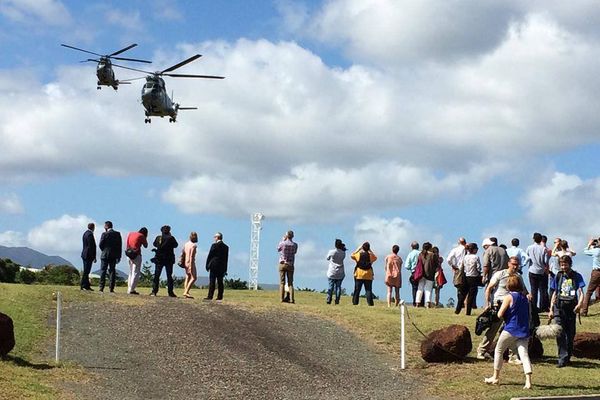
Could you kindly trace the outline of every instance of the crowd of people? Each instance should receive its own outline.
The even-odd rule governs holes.
[[[478,257],[478,243],[468,243],[465,238],[459,238],[457,245],[449,253],[446,260],[452,271],[458,298],[454,312],[459,315],[464,307],[468,316],[476,306],[476,299],[480,287],[484,292],[483,310],[495,309],[497,316],[485,332],[477,348],[477,359],[494,359],[494,374],[484,381],[489,384],[498,384],[505,350],[510,349],[509,362],[522,364],[525,376],[525,388],[530,388],[532,369],[527,351],[529,338],[532,334],[535,320],[534,314],[544,313],[562,328],[557,338],[558,354],[557,368],[569,365],[573,350],[573,344],[576,328],[576,314],[587,316],[592,296],[600,300],[600,239],[592,238],[582,253],[591,257],[592,271],[585,295],[583,289],[586,285],[583,276],[571,268],[576,252],[570,249],[567,240],[556,238],[552,247],[547,247],[547,237],[537,232],[532,237],[533,243],[525,250],[521,249],[519,238],[512,238],[510,247],[500,244],[495,236],[483,240],[483,257]],[[387,306],[399,305],[399,291],[402,285],[401,271],[403,266],[409,273],[409,281],[412,287],[412,301],[414,307],[435,307],[439,305],[439,290],[447,283],[438,249],[429,242],[422,243],[421,250],[418,242],[412,242],[405,262],[398,254],[399,246],[393,245],[383,264],[384,282],[387,287]],[[373,306],[372,284],[374,277],[373,263],[378,259],[369,243],[365,242],[350,255],[355,264],[353,276],[355,284],[351,304],[358,305],[363,285],[368,306]],[[335,304],[339,304],[341,283],[345,276],[344,263],[346,248],[341,239],[336,239],[335,248],[326,255],[329,262],[327,274],[329,282],[326,302],[330,304],[335,294]],[[530,290],[528,290],[523,277],[526,269]]]
[[[484,381],[489,384],[498,384],[505,350],[510,349],[509,362],[522,364],[525,376],[525,388],[531,388],[532,367],[527,352],[527,344],[532,331],[532,316],[543,312],[563,328],[557,338],[558,352],[558,367],[569,366],[576,329],[576,314],[586,316],[593,293],[600,299],[600,239],[592,238],[583,252],[592,259],[592,272],[584,295],[583,289],[586,285],[583,277],[572,268],[575,254],[565,239],[556,238],[552,247],[547,247],[547,237],[537,232],[532,237],[533,243],[523,250],[517,237],[512,239],[510,248],[500,243],[494,236],[482,241],[483,255],[479,257],[477,243],[468,243],[463,236],[447,255],[446,262],[452,272],[452,282],[457,291],[457,300],[454,312],[459,315],[463,308],[468,316],[475,307],[479,287],[484,291],[483,311],[495,310],[498,317],[489,324],[477,348],[477,359],[494,359],[494,374]],[[425,241],[421,247],[417,241],[410,243],[410,250],[404,261],[399,254],[400,247],[394,244],[383,262],[384,282],[387,287],[387,307],[399,306],[403,267],[408,273],[411,286],[413,307],[438,308],[440,290],[447,282],[438,248]],[[162,270],[166,271],[168,296],[174,297],[172,272],[176,261],[175,253],[178,243],[166,224],[153,241],[154,257],[150,260],[155,266],[153,285],[150,295],[157,296]],[[374,263],[378,260],[369,242],[364,242],[350,254],[354,262],[352,304],[358,306],[363,286],[367,304],[373,306]],[[121,234],[114,230],[112,221],[106,221],[98,246],[101,251],[101,272],[98,290],[103,293],[108,274],[110,292],[114,292],[116,272],[123,250]],[[284,235],[277,247],[279,255],[278,269],[280,278],[279,291],[281,302],[295,303],[294,288],[295,258],[298,250],[293,231],[289,230]],[[209,288],[206,300],[212,300],[216,288],[218,301],[223,299],[223,279],[227,272],[229,247],[223,242],[223,235],[217,231],[206,260],[206,269],[209,273]],[[340,304],[345,271],[344,263],[347,249],[342,240],[336,239],[332,250],[326,255],[328,286],[326,303]],[[148,228],[143,227],[127,235],[125,251],[130,266],[127,293],[136,295],[142,261],[141,249],[148,247]],[[193,298],[190,292],[197,278],[196,261],[198,234],[192,231],[184,245],[178,263],[185,271],[183,298]],[[83,237],[81,290],[92,290],[89,279],[91,267],[96,261],[95,225],[91,222]],[[530,291],[523,280],[526,268]]]
[[[145,226],[136,231],[127,233],[124,251],[121,233],[113,229],[112,221],[105,221],[104,229],[97,247],[94,235],[95,224],[90,222],[82,237],[83,247],[81,255],[83,263],[83,269],[81,277],[80,289],[86,291],[92,291],[89,277],[93,263],[97,263],[97,248],[101,250],[100,259],[100,275],[98,291],[104,292],[107,278],[110,293],[114,293],[116,282],[116,266],[120,261],[123,254],[128,258],[129,270],[127,285],[127,293],[131,295],[139,295],[136,289],[141,275],[142,257],[142,247],[148,248],[148,230]],[[153,244],[154,257],[149,260],[155,265],[152,287],[151,296],[157,296],[159,289],[163,268],[166,272],[167,284],[167,292],[169,297],[178,297],[174,292],[173,268],[176,262],[175,250],[179,245],[176,239],[171,233],[171,226],[165,225],[160,228],[160,234],[155,237]],[[212,300],[216,288],[217,292],[216,300],[223,300],[224,284],[223,280],[227,272],[229,247],[223,242],[223,234],[216,232],[206,260],[206,269],[209,273],[209,285],[207,297],[203,300]],[[190,292],[197,279],[196,260],[198,236],[197,232],[191,232],[188,241],[184,244],[177,263],[185,272],[183,298],[194,299]]]

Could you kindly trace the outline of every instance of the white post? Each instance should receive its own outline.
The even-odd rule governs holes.
[[[56,341],[55,358],[55,362],[59,364],[60,358],[60,337],[61,325],[62,303],[62,299],[61,292],[57,292],[56,295],[57,306],[56,327]]]
[[[405,304],[404,300],[400,300],[401,322],[401,369],[405,369]]]

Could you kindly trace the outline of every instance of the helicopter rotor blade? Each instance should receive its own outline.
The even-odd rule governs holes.
[[[216,79],[223,79],[226,77],[220,76],[205,75],[185,74],[161,74],[163,75],[171,77],[175,77],[192,78],[197,78]]]
[[[106,56],[111,57],[120,54],[132,48],[137,46],[138,45],[134,43],[134,44],[128,46],[122,49],[108,55]]]
[[[199,108],[197,107],[178,107],[178,110],[196,110]]]
[[[147,71],[134,68],[124,66],[116,64],[113,63],[112,66],[115,66],[119,68],[130,70],[147,74],[153,75],[155,73],[153,72]]]
[[[95,62],[99,63],[100,61],[101,60],[93,59],[86,59],[88,60],[84,60],[80,61],[80,63],[91,62]]]
[[[160,74],[164,74],[165,72],[169,72],[179,68],[201,57],[200,53],[195,55],[183,61],[164,70],[160,72]]]
[[[130,83],[131,81],[142,80],[140,79],[145,79],[145,76],[141,77],[139,77],[127,79],[121,79],[120,78],[119,83]]]
[[[100,57],[102,57],[102,55],[97,53],[86,50],[72,46],[64,44],[61,44],[61,46],[69,48],[80,51],[91,54],[96,55]]]
[[[115,57],[109,56],[110,58],[118,60],[132,61],[136,62],[147,63],[149,64],[153,62],[151,61],[143,60],[139,59],[129,58],[119,57]]]

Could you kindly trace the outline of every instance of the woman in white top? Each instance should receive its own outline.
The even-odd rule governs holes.
[[[197,245],[198,237],[196,232],[191,232],[189,239],[189,241],[185,243],[183,250],[185,271],[186,275],[184,283],[184,290],[183,297],[186,298],[193,299],[189,292],[195,282],[197,278],[197,273],[195,260],[197,249]]]
[[[478,288],[481,281],[481,274],[482,270],[480,258],[477,254],[478,248],[476,243],[470,243],[465,246],[468,253],[464,256],[462,264],[460,267],[464,269],[465,278],[465,285],[458,290],[458,297],[455,314],[459,314],[466,301],[466,315],[471,315],[472,306],[474,300],[477,296]]]

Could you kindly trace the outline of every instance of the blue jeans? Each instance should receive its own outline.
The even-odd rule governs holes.
[[[328,281],[329,287],[328,285],[327,296],[327,303],[330,304],[332,300],[332,293],[335,293],[335,304],[339,304],[340,299],[341,295],[341,286],[343,279],[333,279],[329,278]]]

